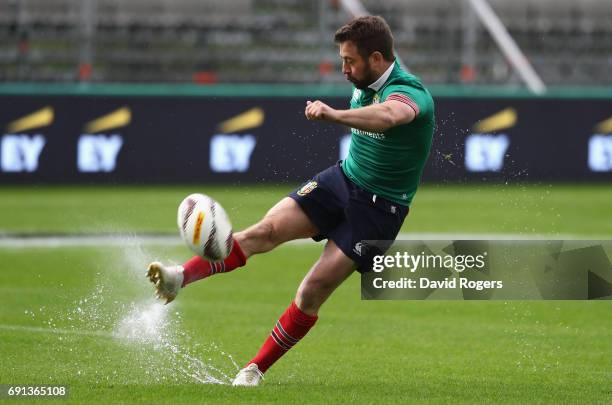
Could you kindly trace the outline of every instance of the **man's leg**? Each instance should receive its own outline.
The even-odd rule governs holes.
[[[318,232],[318,230],[297,203],[291,197],[285,197],[269,210],[262,220],[256,224],[234,235],[234,239],[239,243],[246,257],[256,254],[268,252],[277,246],[285,242],[296,239],[314,237]]]
[[[354,262],[341,251],[332,240],[329,239],[321,256],[301,282],[294,300],[279,319],[258,353],[247,365],[256,364],[260,372],[263,373],[306,334],[318,319],[317,313],[322,305],[337,287],[353,273],[355,267]]]
[[[286,197],[269,210],[261,221],[243,231],[234,234],[233,248],[228,257],[221,262],[210,262],[198,256],[194,256],[182,266],[165,266],[161,263],[155,261],[148,266],[147,276],[155,286],[157,296],[169,303],[175,299],[180,289],[188,284],[215,274],[229,272],[246,264],[247,258],[254,254],[266,252],[284,242],[294,239],[312,237],[318,234],[318,229],[309,219],[300,207],[293,199]]]
[[[264,253],[289,240],[312,237],[317,234],[318,230],[295,201],[289,197],[285,197],[269,210],[261,221],[247,229],[234,234],[234,245],[230,255],[221,263],[212,263],[196,255],[184,264],[183,281],[182,286],[217,273],[226,273],[245,265],[247,258],[255,254]]]

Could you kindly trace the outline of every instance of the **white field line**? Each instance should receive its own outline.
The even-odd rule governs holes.
[[[81,235],[24,236],[0,235],[0,248],[9,249],[36,248],[85,247],[118,247],[147,245],[170,246],[181,246],[185,243],[178,236],[164,235],[90,235],[85,234]],[[396,239],[401,240],[418,240],[422,241],[435,240],[567,240],[609,240],[610,236],[595,235],[557,234],[553,235],[535,234],[489,233],[400,233]],[[300,245],[317,243],[309,239],[299,239],[288,243]]]
[[[93,336],[109,338],[115,337],[114,333],[102,331],[91,331],[72,329],[49,328],[45,327],[26,326],[20,325],[14,325],[0,324],[0,330],[13,331],[33,333],[46,333],[51,334],[70,335]]]
[[[145,245],[178,246],[184,244],[179,236],[155,235],[138,236],[114,235],[84,235],[73,235],[33,236],[0,236],[0,248],[11,248],[15,249],[24,248],[49,248],[72,247],[119,247]]]

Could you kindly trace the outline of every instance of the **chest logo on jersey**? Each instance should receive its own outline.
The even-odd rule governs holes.
[[[299,189],[297,192],[298,196],[303,196],[310,193],[311,192],[317,187],[318,183],[315,181],[310,181]]]
[[[354,128],[351,128],[351,133],[357,135],[362,135],[367,136],[374,139],[382,140],[386,139],[386,137],[384,133],[379,133],[366,131]]]
[[[372,100],[372,104],[379,104],[380,102],[380,95],[377,93],[375,93]]]

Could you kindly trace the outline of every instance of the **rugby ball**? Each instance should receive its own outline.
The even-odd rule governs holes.
[[[202,194],[191,194],[182,201],[178,209],[177,222],[181,237],[187,245],[193,252],[202,257],[211,261],[220,261],[226,258],[230,254],[233,243],[233,235],[231,223],[225,211],[220,204],[210,197]]]

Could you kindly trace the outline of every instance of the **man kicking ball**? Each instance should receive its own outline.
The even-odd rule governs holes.
[[[157,262],[151,263],[147,273],[159,295],[168,302],[172,301],[183,287],[195,281],[220,273],[226,273],[245,265],[250,256],[270,251],[282,243],[299,238],[328,239],[323,252],[300,284],[294,300],[280,317],[259,351],[236,376],[233,385],[254,386],[259,384],[265,372],[283,355],[304,337],[317,321],[320,307],[338,286],[356,270],[369,271],[373,255],[382,253],[362,242],[369,240],[395,240],[417,189],[430,150],[434,128],[434,105],[430,94],[418,78],[403,70],[393,55],[393,38],[389,27],[382,17],[367,16],[354,19],[335,33],[335,41],[339,46],[343,73],[354,86],[349,110],[336,110],[320,101],[306,101],[305,118],[337,123],[351,127],[352,136],[348,156],[345,160],[321,172],[275,205],[260,222],[234,235],[233,250],[223,262],[213,263],[196,255],[182,266],[165,266]]]

